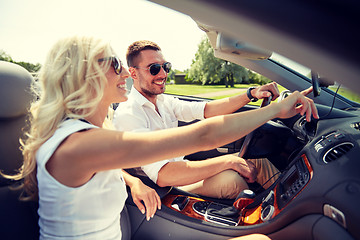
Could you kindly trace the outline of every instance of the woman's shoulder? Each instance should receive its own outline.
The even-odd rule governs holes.
[[[59,125],[59,126],[53,135],[45,142],[42,145],[37,152],[37,157],[38,161],[42,159],[46,164],[47,158],[43,156],[50,156],[54,153],[58,146],[68,137],[72,134],[78,132],[85,130],[94,128],[98,128],[98,127],[87,122],[81,120],[75,119],[67,119]]]

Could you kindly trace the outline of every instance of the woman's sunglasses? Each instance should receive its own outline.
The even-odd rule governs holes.
[[[111,56],[113,57],[110,57],[98,59],[98,62],[107,61],[111,60],[112,61],[111,64],[114,69],[114,72],[119,76],[122,71],[122,64],[121,60],[117,57],[115,56]]]
[[[162,64],[163,65],[157,63],[151,64],[148,68],[136,67],[136,66],[133,68],[144,69],[149,70],[151,75],[155,76],[156,75],[160,72],[161,68],[162,67],[166,73],[169,73],[171,69],[172,65],[170,62],[166,62]]]

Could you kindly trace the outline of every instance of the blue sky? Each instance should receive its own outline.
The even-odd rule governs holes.
[[[16,61],[22,61],[34,63],[42,63],[48,51],[57,40],[66,36],[77,34],[92,35],[109,40],[120,58],[124,59],[127,46],[137,40],[144,39],[151,40],[159,44],[166,59],[172,63],[175,69],[184,70],[189,68],[202,38],[205,34],[201,31],[190,17],[147,1],[141,0],[57,0],[0,0],[0,50],[4,50]]]

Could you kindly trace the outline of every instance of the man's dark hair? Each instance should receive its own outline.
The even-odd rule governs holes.
[[[151,41],[145,40],[141,40],[133,43],[129,46],[127,50],[126,57],[128,67],[135,67],[136,65],[136,61],[135,61],[140,52],[144,50],[149,50],[161,51],[161,48],[155,43]]]

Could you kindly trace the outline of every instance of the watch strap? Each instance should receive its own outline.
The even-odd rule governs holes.
[[[256,88],[254,87],[249,87],[247,90],[247,97],[251,100],[249,101],[254,102],[258,101],[258,99],[252,96],[251,91],[252,90]]]

